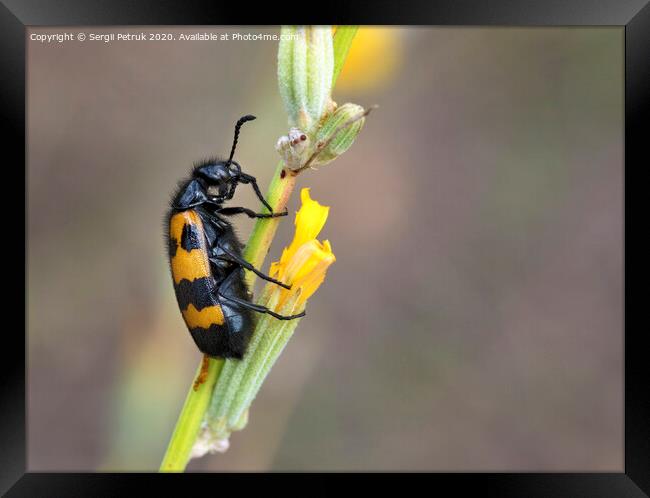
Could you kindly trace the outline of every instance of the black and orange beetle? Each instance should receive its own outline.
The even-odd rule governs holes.
[[[244,269],[252,271],[260,277],[283,287],[289,287],[256,269],[242,257],[242,246],[226,216],[245,214],[253,218],[265,218],[286,216],[287,212],[275,213],[261,193],[254,177],[241,171],[240,165],[233,160],[241,125],[256,118],[248,114],[237,121],[231,153],[227,161],[215,159],[202,162],[194,167],[190,177],[182,182],[173,197],[167,219],[170,266],[177,300],[185,322],[199,350],[210,357],[242,359],[254,327],[253,312],[266,313],[278,319],[287,320],[304,316],[304,312],[298,315],[284,316],[250,302],[251,296],[244,279]],[[259,213],[244,207],[223,207],[223,203],[233,198],[239,183],[251,185],[257,196],[269,212]]]

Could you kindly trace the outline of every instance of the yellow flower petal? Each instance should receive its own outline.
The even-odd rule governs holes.
[[[329,207],[320,205],[317,201],[311,199],[309,187],[301,189],[301,197],[302,205],[295,217],[295,234],[292,242],[283,252],[279,262],[273,263],[270,270],[271,276],[281,279],[282,269],[294,255],[298,248],[308,241],[316,239],[323,227],[327,219],[329,212]]]
[[[281,306],[291,293],[300,292],[298,303],[303,305],[309,297],[317,290],[324,280],[326,272],[329,266],[335,261],[335,257],[331,250],[330,242],[322,243],[316,240],[310,240],[301,246],[294,254],[291,260],[289,261],[284,275],[285,281],[292,285],[292,290],[284,290],[280,302]]]
[[[294,238],[289,248],[290,255],[298,249],[303,243],[316,238],[322,229],[327,219],[329,212],[329,207],[323,206],[316,201],[312,200],[309,192],[310,188],[303,188],[301,191],[301,199],[302,205],[296,216],[295,222],[296,230]]]
[[[336,259],[330,248],[328,242],[327,246],[322,246],[310,252],[307,262],[305,266],[296,279],[294,284],[300,291],[300,295],[298,301],[298,305],[302,305],[311,297],[324,281],[327,269]],[[309,269],[306,272],[305,268]]]
[[[275,278],[292,286],[290,290],[283,289],[276,286],[272,291],[281,293],[275,309],[281,308],[290,296],[297,296],[295,308],[302,308],[307,300],[318,288],[324,280],[328,267],[336,260],[329,241],[319,242],[316,238],[325,224],[329,211],[329,207],[323,206],[311,199],[308,188],[303,188],[301,192],[302,205],[296,216],[295,225],[296,229],[293,241],[283,252],[280,261],[271,265],[271,275]]]

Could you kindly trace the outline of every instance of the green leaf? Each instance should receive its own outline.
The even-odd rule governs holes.
[[[334,58],[334,67],[332,83],[332,89],[335,85],[338,77],[344,65],[348,53],[358,29],[358,26],[338,26],[335,32],[333,40]]]

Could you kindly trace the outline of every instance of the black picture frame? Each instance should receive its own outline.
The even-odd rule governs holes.
[[[73,0],[43,1],[5,0],[0,6],[0,42],[3,73],[0,82],[6,130],[4,135],[6,170],[17,175],[15,180],[5,180],[5,195],[22,184],[27,197],[25,174],[19,167],[10,168],[10,164],[25,164],[25,83],[26,27],[42,25],[206,25],[311,23],[316,24],[391,24],[561,26],[619,26],[625,29],[625,221],[624,226],[625,268],[632,262],[628,244],[631,219],[640,219],[631,215],[632,187],[641,184],[634,181],[649,161],[641,159],[646,139],[642,130],[649,121],[648,96],[650,89],[650,5],[646,0],[500,0],[447,0],[429,3],[375,1],[370,8],[338,1],[327,2],[327,11],[308,13],[301,9],[278,8],[274,3],[258,4],[241,15],[239,4],[208,1],[129,1]],[[498,496],[619,497],[646,496],[650,491],[650,389],[645,382],[650,369],[642,345],[645,331],[628,319],[631,310],[629,298],[633,283],[625,273],[625,465],[622,473],[528,473],[426,474],[437,485],[447,484],[454,487],[455,493],[471,492]],[[26,471],[25,338],[6,324],[3,336],[0,426],[0,491],[8,496],[111,496],[123,494],[145,478],[152,494],[157,486],[169,493],[187,479],[204,481],[207,486],[223,486],[225,477],[208,474],[185,475],[180,479],[158,474],[102,474],[34,473]],[[5,310],[18,309],[19,292],[10,286]],[[19,237],[9,237],[5,229],[5,244],[20,245]],[[25,217],[23,227],[25,248],[28,243]],[[13,216],[14,222],[19,224],[19,216]],[[13,233],[20,233],[18,225]]]

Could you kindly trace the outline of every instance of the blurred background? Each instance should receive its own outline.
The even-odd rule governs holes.
[[[338,103],[379,104],[354,146],[334,163],[300,176],[298,187],[310,186],[313,198],[332,208],[322,237],[331,240],[337,258],[323,286],[309,302],[308,313],[253,404],[247,429],[232,435],[230,451],[191,462],[188,470],[256,470],[623,471],[623,28],[611,28],[363,28],[359,34],[333,96]],[[28,29],[28,464],[30,471],[154,471],[158,468],[200,357],[180,317],[169,274],[162,225],[170,194],[195,160],[229,151],[235,119],[250,112],[259,118],[243,129],[236,159],[266,187],[279,159],[273,145],[288,126],[275,81],[277,41],[163,41],[38,43],[29,34],[142,32],[140,28]],[[279,29],[193,27],[185,29],[160,27],[145,32],[279,33]],[[292,220],[282,223],[264,269],[291,239]],[[258,206],[250,188],[238,190],[237,205]],[[243,241],[253,224],[246,218],[236,218]],[[300,197],[294,193],[289,212],[296,211]]]

